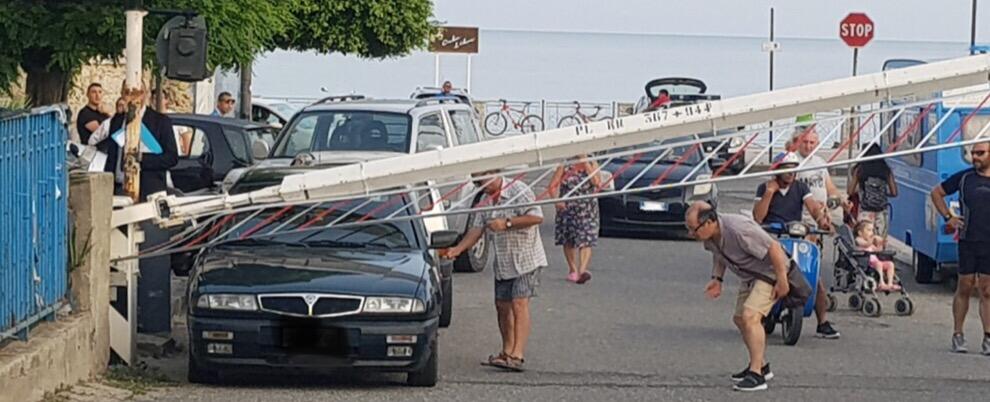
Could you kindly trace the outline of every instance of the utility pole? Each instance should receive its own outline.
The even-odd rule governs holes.
[[[769,41],[770,45],[769,54],[769,90],[773,92],[774,86],[774,57],[776,49],[774,30],[774,8],[770,7],[770,20]],[[768,163],[773,163],[774,154],[773,153],[773,122],[770,120],[769,125],[770,129],[768,137],[769,144]]]
[[[249,120],[251,119],[252,97],[251,86],[253,78],[252,65],[254,61],[248,61],[240,64],[240,112],[238,117],[242,119]]]
[[[142,54],[143,18],[147,13],[143,8],[143,2],[139,0],[131,0],[126,3],[127,8],[125,12],[126,24],[126,46],[125,50],[126,66],[125,87],[122,95],[127,103],[127,118],[122,159],[122,170],[124,174],[123,190],[136,204],[140,197],[140,161],[141,157],[140,148],[141,123],[144,111],[145,95],[142,83]]]
[[[975,54],[976,36],[977,11],[977,0],[972,0],[971,28],[970,53],[971,55]]]

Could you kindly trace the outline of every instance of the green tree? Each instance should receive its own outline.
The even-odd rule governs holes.
[[[229,68],[250,62],[258,53],[279,48],[355,54],[367,57],[384,57],[403,54],[426,45],[435,28],[430,22],[432,6],[429,0],[150,0],[143,2],[148,9],[187,9],[197,11],[205,17],[209,31],[209,65]],[[0,89],[8,91],[23,69],[27,76],[26,91],[30,104],[37,105],[65,102],[72,76],[85,64],[96,57],[118,60],[124,48],[125,26],[122,0],[0,0]],[[153,61],[154,38],[166,17],[150,15],[144,21],[145,62]]]

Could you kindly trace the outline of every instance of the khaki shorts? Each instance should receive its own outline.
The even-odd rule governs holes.
[[[759,313],[764,317],[769,314],[775,302],[773,298],[773,286],[761,280],[752,280],[749,284],[743,283],[740,287],[736,302],[735,317],[742,317],[744,308],[750,309]]]

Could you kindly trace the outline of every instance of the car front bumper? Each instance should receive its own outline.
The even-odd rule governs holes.
[[[236,369],[293,368],[308,370],[367,369],[378,371],[417,371],[426,364],[436,344],[438,317],[429,318],[424,321],[373,321],[330,319],[301,319],[288,317],[268,318],[225,318],[192,316],[188,319],[190,355],[201,368],[213,370]],[[416,335],[415,343],[387,343],[388,335]],[[411,356],[388,356],[391,347],[410,347]],[[219,335],[233,334],[231,340],[206,339],[207,332],[215,338]],[[215,350],[228,348],[216,344],[228,344],[230,349],[219,352]]]
[[[682,199],[656,199],[655,202],[662,202],[665,210],[661,211],[644,211],[642,205],[643,200],[633,199],[627,196],[615,196],[599,198],[600,220],[600,227],[603,233],[667,234],[681,234],[686,233],[684,222],[684,213],[687,206]]]

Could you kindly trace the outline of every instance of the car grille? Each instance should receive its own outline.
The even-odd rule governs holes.
[[[320,294],[274,294],[272,295],[260,295],[261,310],[283,315],[307,317],[331,317],[355,314],[359,312],[364,298],[355,296]]]

